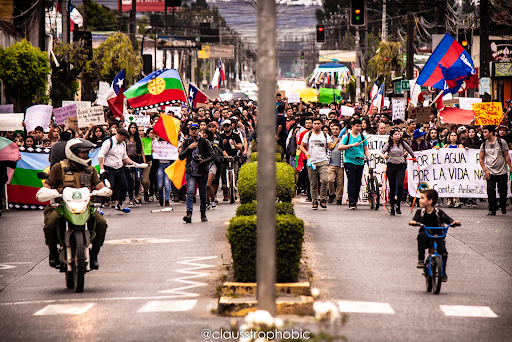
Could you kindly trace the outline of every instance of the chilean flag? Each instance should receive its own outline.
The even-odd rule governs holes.
[[[370,93],[370,97],[369,98],[373,100],[376,96],[378,92],[379,89],[378,84],[378,77],[377,77],[375,82],[372,88]]]
[[[372,103],[368,112],[371,113],[373,107],[377,107],[378,109],[379,114],[384,103],[384,92],[385,82],[383,81],[380,87],[378,92],[372,100]]]
[[[222,64],[223,63],[219,61],[219,63],[215,71],[213,76],[211,86],[210,84],[209,89],[220,88],[221,83],[225,80],[225,76]]]
[[[192,84],[189,84],[189,102],[192,108],[196,108],[198,103],[206,103],[206,102],[208,98],[205,94]]]
[[[422,86],[429,86],[437,89],[444,90],[445,95],[447,93],[456,94],[465,79],[470,76],[476,74],[473,61],[467,51],[450,35],[446,34],[426,63],[421,72],[416,83]]]
[[[125,68],[118,73],[116,75],[111,85],[110,91],[107,96],[107,100],[110,110],[113,112],[114,116],[122,118],[123,114],[124,102],[124,98],[123,94],[124,90],[123,86],[125,78]]]

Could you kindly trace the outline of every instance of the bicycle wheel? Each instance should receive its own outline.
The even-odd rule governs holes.
[[[425,266],[424,271],[426,273],[424,273],[426,280],[426,288],[427,292],[432,292],[432,278],[429,274],[429,271],[430,259],[429,257]]]
[[[229,175],[229,186],[230,184],[229,190],[230,200],[230,204],[233,204],[235,201],[235,189],[234,176],[234,172],[229,172],[228,177]]]
[[[375,190],[373,189],[370,176],[367,179],[367,184],[366,188],[367,192],[368,201],[370,205],[370,209],[374,209],[375,207],[374,197],[373,194]]]
[[[440,293],[442,280],[441,281],[442,273],[442,263],[440,258],[438,257],[434,257],[434,260],[432,264],[432,285],[434,293],[434,294],[438,294]]]
[[[372,194],[374,205],[374,209],[377,210],[379,209],[380,203],[380,197],[379,184],[378,180],[374,175],[372,178],[372,188],[374,189]]]
[[[84,279],[86,270],[85,253],[85,245],[83,232],[80,230],[76,230],[73,235],[74,239],[74,259],[72,265],[73,280],[75,292],[79,293],[83,292],[84,288]]]

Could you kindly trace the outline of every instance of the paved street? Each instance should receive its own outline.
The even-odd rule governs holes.
[[[228,327],[230,319],[216,317],[210,313],[216,302],[214,298],[216,286],[220,284],[219,276],[227,273],[222,264],[228,262],[230,253],[225,234],[227,223],[234,214],[236,206],[220,202],[219,209],[208,212],[209,222],[201,224],[198,210],[194,212],[193,224],[186,225],[182,220],[185,210],[185,204],[172,204],[174,212],[151,213],[150,209],[159,209],[158,204],[144,204],[139,208],[133,208],[132,213],[125,214],[109,209],[105,210],[108,224],[107,241],[99,255],[100,269],[86,274],[84,294],[75,293],[65,287],[64,275],[48,266],[48,257],[42,229],[43,211],[22,211],[8,210],[0,220],[0,341],[53,341],[58,340],[104,341],[199,341],[202,328],[212,328]]]
[[[304,196],[295,205],[297,215],[307,220],[306,241],[307,261],[314,274],[313,285],[321,290],[321,300],[339,302],[342,311],[350,312],[349,320],[343,331],[349,341],[510,341],[512,334],[512,262],[511,250],[512,234],[512,214],[487,217],[486,203],[479,203],[478,209],[445,209],[448,215],[461,221],[462,226],[450,230],[446,240],[449,257],[447,265],[448,282],[442,284],[441,292],[438,296],[426,292],[422,271],[416,268],[417,258],[417,228],[406,225],[412,217],[407,207],[401,216],[391,217],[380,209],[377,213],[364,206],[352,211],[346,206],[329,206],[326,211],[312,211],[310,203],[304,203]]]

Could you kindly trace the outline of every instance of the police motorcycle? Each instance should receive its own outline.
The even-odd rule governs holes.
[[[60,258],[60,271],[65,273],[66,285],[68,289],[73,289],[77,292],[83,292],[84,288],[85,273],[89,272],[91,269],[90,249],[92,248],[91,239],[91,232],[88,222],[91,216],[101,207],[101,203],[95,203],[90,199],[95,196],[108,197],[112,196],[112,190],[106,186],[98,190],[89,191],[88,187],[77,188],[71,187],[66,187],[62,190],[62,194],[57,190],[43,187],[37,192],[36,197],[40,202],[45,202],[50,201],[50,205],[60,215],[57,232],[59,241],[58,249]],[[38,178],[43,179],[47,179],[49,175],[43,172],[38,172]],[[91,174],[82,173],[82,184],[88,184],[84,182],[84,177],[91,177]],[[99,177],[103,182],[108,175],[106,171]],[[68,151],[73,144],[68,143],[66,146],[66,156],[69,156]],[[82,142],[82,139],[72,139]],[[90,159],[85,161],[89,163]]]

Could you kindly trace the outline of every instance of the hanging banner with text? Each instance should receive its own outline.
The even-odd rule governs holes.
[[[65,123],[67,118],[70,117],[76,117],[77,115],[77,106],[76,104],[72,104],[64,107],[56,108],[53,111],[55,122],[58,126]]]
[[[171,160],[177,160],[179,156],[178,149],[178,148],[165,141],[154,141],[152,144],[153,153],[152,155],[154,159]]]
[[[420,152],[415,152],[418,163],[416,164],[409,160],[408,163],[408,190],[410,195],[419,197],[420,193],[415,193],[419,185],[419,190],[433,189],[437,191],[440,197],[477,198],[486,198],[487,194],[486,181],[484,177],[484,173],[479,163],[479,149],[469,149],[469,150],[457,148],[458,149],[447,149],[431,150]],[[510,182],[508,182],[508,197],[512,197],[510,190]]]
[[[95,106],[93,107],[85,107],[78,110],[78,117],[77,115],[78,123],[79,128],[88,127],[91,122],[94,125],[101,125],[106,124],[104,115],[103,106]]]

